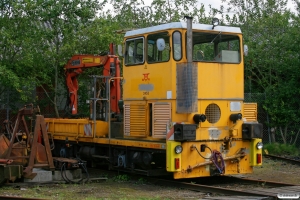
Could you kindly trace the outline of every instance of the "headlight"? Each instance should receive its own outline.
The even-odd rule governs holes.
[[[176,154],[180,154],[181,153],[183,149],[181,145],[177,145],[175,148],[175,152]]]
[[[256,148],[259,150],[263,148],[263,143],[262,142],[258,142],[256,145]]]

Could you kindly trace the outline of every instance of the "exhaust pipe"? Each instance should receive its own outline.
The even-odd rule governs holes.
[[[192,24],[192,17],[186,16],[185,17],[187,20],[187,36],[186,47],[187,63],[177,63],[177,82],[176,86],[177,90],[176,96],[177,100],[177,113],[189,113],[198,112],[198,73],[197,62],[193,63],[193,47]]]
[[[193,17],[185,16],[185,17],[187,20],[187,61],[188,63],[192,63],[192,47],[193,43],[192,28],[192,23]]]

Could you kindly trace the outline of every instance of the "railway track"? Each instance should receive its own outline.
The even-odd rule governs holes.
[[[162,179],[154,179],[148,178],[147,180],[152,183],[172,187],[176,187],[184,189],[215,194],[229,195],[231,196],[215,197],[208,197],[207,199],[245,199],[277,199],[282,195],[293,195],[300,196],[300,186],[298,185],[276,182],[235,177],[227,176],[218,176],[220,177],[201,178],[197,179],[193,179],[193,181],[178,181]],[[242,183],[246,186],[251,185],[251,187],[240,187]],[[238,185],[240,188],[233,188],[232,185]]]
[[[278,195],[300,195],[300,186],[298,185],[269,181],[243,178],[232,176],[222,176],[206,177],[194,179],[178,180],[173,180],[169,177],[159,178],[160,179],[142,176],[146,183],[168,187],[172,187],[195,191],[211,195],[204,198],[207,199],[251,199],[256,200],[261,199],[265,200],[274,199],[278,199]],[[29,198],[0,196],[0,199],[26,199],[35,200],[30,198]],[[19,183],[13,184],[11,183],[6,185],[9,186],[20,185],[24,186],[27,184],[32,186],[33,183]],[[56,184],[59,182],[48,182],[46,183],[36,183],[39,184],[45,185],[50,184]],[[133,180],[137,180],[141,178],[141,176],[134,176],[130,175]],[[91,181],[100,179],[92,175],[91,177]],[[99,172],[96,174],[100,174]]]
[[[280,160],[291,163],[291,164],[295,164],[300,165],[300,160],[293,159],[280,156],[273,155],[268,154],[264,155],[264,156],[268,158]]]
[[[252,179],[242,177],[232,176],[215,176],[213,177],[205,177],[197,179],[197,183],[207,185],[218,185],[219,183],[224,184],[240,184],[257,186],[268,187],[278,187],[291,186],[295,186],[295,184],[284,183],[280,182],[271,181]]]

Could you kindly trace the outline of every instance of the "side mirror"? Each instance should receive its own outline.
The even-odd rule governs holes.
[[[130,45],[129,47],[128,52],[129,57],[133,57],[133,49]]]
[[[244,56],[247,56],[248,54],[248,46],[246,45],[244,45]]]
[[[163,51],[164,50],[166,46],[165,41],[163,38],[159,38],[159,40],[158,38],[156,42],[157,48],[159,51]]]
[[[123,56],[123,49],[122,45],[119,44],[118,47],[118,54],[119,56]]]

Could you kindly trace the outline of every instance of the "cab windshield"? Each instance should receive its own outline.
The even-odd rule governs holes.
[[[217,33],[213,33],[193,32],[193,61],[213,62],[236,63],[240,63],[241,59],[240,42],[239,37],[235,35],[222,34],[221,32]]]

